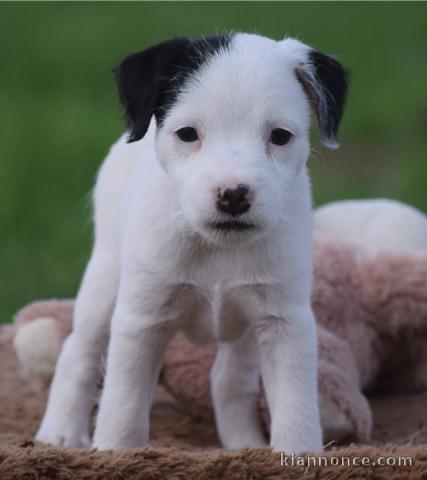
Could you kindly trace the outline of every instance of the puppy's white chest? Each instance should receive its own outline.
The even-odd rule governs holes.
[[[213,288],[209,291],[203,291],[197,288],[197,294],[193,297],[192,308],[185,315],[183,325],[183,329],[188,338],[197,343],[203,343],[213,341],[234,341],[241,337],[248,327],[251,319],[247,307],[246,301],[248,294],[247,288],[224,288],[218,285]]]

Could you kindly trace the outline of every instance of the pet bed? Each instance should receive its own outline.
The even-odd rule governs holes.
[[[153,480],[222,479],[226,480],[255,479],[266,479],[271,480],[305,478],[310,479],[368,478],[373,479],[421,479],[427,470],[427,444],[427,429],[425,425],[427,398],[427,393],[376,398],[369,400],[375,416],[372,445],[337,445],[327,448],[325,456],[332,457],[348,456],[352,458],[366,456],[375,462],[379,455],[410,456],[413,460],[412,466],[308,466],[282,466],[280,454],[272,453],[269,448],[247,449],[230,453],[220,449],[213,422],[202,417],[198,418],[185,413],[164,390],[159,387],[153,408],[150,445],[146,448],[109,452],[98,452],[88,449],[68,449],[34,444],[32,439],[42,415],[46,399],[46,391],[37,390],[20,373],[16,356],[9,341],[2,341],[0,345],[0,480],[77,479],[148,479]]]

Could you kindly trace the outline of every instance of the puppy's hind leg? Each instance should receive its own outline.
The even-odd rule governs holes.
[[[261,424],[258,409],[258,403],[260,387],[260,372],[258,352],[256,342],[251,333],[247,332],[241,339],[233,342],[224,342],[219,344],[214,364],[211,371],[211,387],[218,432],[222,443],[226,448],[235,449],[260,446],[266,444],[266,437]]]
[[[274,450],[297,454],[306,451],[320,451],[322,447],[322,440],[319,411],[317,385],[317,348],[315,322],[310,306],[289,305],[284,308],[282,317],[269,317],[259,320],[256,330],[261,360],[261,374],[271,418],[271,438],[270,443]]]
[[[97,382],[101,373],[101,361],[107,346],[107,339],[110,320],[115,300],[118,280],[118,270],[117,261],[111,253],[96,247],[86,270],[76,303],[72,333],[65,341],[59,357],[50,391],[47,408],[43,420],[35,438],[42,442],[71,447],[90,446],[89,429],[90,413],[96,399],[97,391]]]

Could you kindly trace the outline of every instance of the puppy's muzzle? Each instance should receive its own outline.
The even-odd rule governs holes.
[[[249,196],[250,190],[248,186],[244,184],[238,184],[236,188],[232,189],[228,188],[224,190],[218,189],[217,194],[217,208],[220,212],[225,213],[234,217],[241,215],[245,213],[250,209],[250,205]]]

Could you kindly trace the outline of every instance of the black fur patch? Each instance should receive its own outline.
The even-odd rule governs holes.
[[[229,46],[232,35],[221,35],[194,40],[183,38],[176,38],[150,47],[145,50],[126,57],[114,71],[116,76],[120,96],[125,109],[125,114],[130,134],[128,142],[140,140],[145,134],[153,114],[158,124],[161,125],[169,108],[173,105],[180,90],[189,76],[196,70],[211,56],[220,50]]]
[[[297,76],[305,89],[310,99],[318,119],[320,132],[322,140],[326,143],[331,142],[336,142],[338,129],[343,113],[347,95],[349,82],[349,74],[337,60],[332,57],[317,51],[313,50],[308,53],[308,63],[314,68],[314,80],[315,84],[313,86],[313,79],[308,76],[303,68],[297,70]]]

